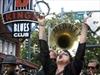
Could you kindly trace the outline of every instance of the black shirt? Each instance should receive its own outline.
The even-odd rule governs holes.
[[[86,43],[81,43],[83,44],[79,44],[79,46],[75,56],[75,58],[72,62],[65,66],[63,73],[63,75],[79,75],[81,71],[83,64],[84,60],[85,50]],[[55,75],[56,73],[57,66],[56,63],[52,62],[50,59],[49,52],[49,48],[47,42],[44,40],[39,40],[40,50],[40,54],[41,58],[40,59],[41,63],[43,66],[43,68],[45,75]]]

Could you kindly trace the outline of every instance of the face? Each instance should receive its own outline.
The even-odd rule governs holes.
[[[56,59],[57,56],[55,52],[54,51],[50,51],[50,58],[52,59]]]
[[[55,63],[57,56],[57,55],[54,51],[50,51],[49,56],[50,54],[50,59],[52,59]]]
[[[63,51],[62,51],[58,54],[57,59],[57,63],[59,63],[66,64],[70,62],[70,57],[68,53]]]
[[[3,65],[4,71],[7,71],[5,72],[9,73],[14,71],[16,66],[15,65],[5,64]]]
[[[15,70],[17,75],[21,74],[20,73],[20,70],[19,65],[18,67],[17,65]]]
[[[96,71],[96,62],[90,62],[88,65],[87,70],[89,75],[91,75],[95,73]]]

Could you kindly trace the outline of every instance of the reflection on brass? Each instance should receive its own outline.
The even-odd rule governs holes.
[[[75,25],[68,23],[62,23],[58,25],[57,25],[54,27],[53,28],[51,31],[50,36],[50,40],[49,38],[50,44],[50,46],[53,47],[57,47],[63,49],[69,49],[73,46],[74,42],[78,39],[78,34],[79,36],[80,32],[79,28]]]

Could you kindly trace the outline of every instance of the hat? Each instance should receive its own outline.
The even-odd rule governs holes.
[[[12,55],[6,55],[6,56],[3,60],[2,64],[16,64],[16,57]]]

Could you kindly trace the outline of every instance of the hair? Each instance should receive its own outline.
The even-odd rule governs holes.
[[[99,62],[97,59],[92,59],[88,61],[90,62],[88,63],[95,62],[96,64],[96,68],[99,69],[99,65],[100,67]]]
[[[72,61],[72,57],[69,51],[67,50],[62,50],[67,53],[68,53],[69,57],[70,57],[70,61]]]
[[[57,54],[54,50],[50,50],[49,54],[51,52],[52,52],[54,56],[54,58],[49,58],[52,59],[54,61],[56,61],[57,55]]]
[[[52,51],[57,58],[57,53],[53,50],[50,50],[51,53]]]

